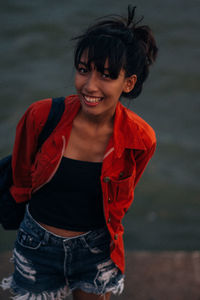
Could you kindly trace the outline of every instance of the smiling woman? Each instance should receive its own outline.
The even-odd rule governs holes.
[[[87,52],[84,52],[78,65],[76,74],[75,79],[75,84],[77,92],[80,96],[80,100],[82,104],[82,113],[88,112],[87,116],[89,117],[89,112],[97,117],[97,115],[105,119],[111,120],[113,116],[118,102],[120,97],[123,92],[131,91],[133,89],[137,79],[137,77],[134,73],[131,77],[125,77],[125,72],[122,68],[117,78],[112,79],[109,72],[109,64],[107,59],[103,71],[103,73],[97,69],[93,62],[89,68],[88,66],[88,61]],[[88,107],[97,108],[94,110],[88,110]]]
[[[135,187],[155,150],[156,140],[154,131],[146,122],[133,112],[125,108],[120,102],[121,96],[135,99],[141,92],[143,84],[149,74],[149,66],[155,61],[157,49],[154,37],[148,26],[140,26],[134,19],[135,7],[128,7],[128,19],[117,16],[105,18],[88,28],[77,40],[74,62],[76,70],[75,83],[77,94],[65,98],[65,109],[60,122],[38,152],[36,151],[38,137],[48,117],[52,102],[50,98],[33,103],[22,117],[17,128],[12,160],[13,182],[9,192],[16,202],[28,202],[27,210],[19,229],[14,251],[14,260],[15,270],[13,275],[3,280],[2,285],[4,289],[11,288],[16,295],[15,299],[64,299],[69,292],[73,292],[73,299],[78,300],[110,299],[111,293],[120,294],[123,290],[125,269],[122,219],[132,203]]]

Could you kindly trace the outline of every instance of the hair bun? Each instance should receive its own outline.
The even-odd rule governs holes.
[[[133,18],[134,20],[136,6],[132,7],[130,4],[128,7],[128,12],[127,27],[129,27],[133,22]]]
[[[153,34],[151,30],[148,26],[144,25],[143,26],[139,26],[136,28],[135,29],[135,35],[137,39],[143,48],[145,52],[147,58],[147,62],[150,66],[154,62],[157,56],[158,49],[156,45],[156,42],[154,38]]]
[[[128,8],[128,14],[127,23],[126,25],[129,30],[132,30],[133,34],[136,39],[140,44],[144,51],[146,55],[146,63],[149,65],[153,64],[156,58],[158,50],[152,31],[149,26],[145,25],[138,26],[138,24],[144,19],[143,15],[138,21],[133,20],[135,19],[135,14],[136,6],[129,5]]]
[[[127,22],[126,26],[128,27],[132,27],[131,28],[133,31],[134,29],[138,23],[139,23],[144,19],[143,15],[137,22],[133,19],[135,18],[135,14],[136,6],[132,7],[134,6],[130,5],[128,7],[128,15]]]

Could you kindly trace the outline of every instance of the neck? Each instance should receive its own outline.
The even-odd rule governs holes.
[[[79,120],[90,125],[94,128],[111,127],[113,127],[114,119],[114,117],[115,113],[111,114],[97,115],[92,115],[84,113],[81,109],[78,115]]]

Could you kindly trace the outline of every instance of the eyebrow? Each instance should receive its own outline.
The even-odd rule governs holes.
[[[79,60],[79,64],[81,64],[87,67],[87,63],[80,61]]]
[[[88,64],[82,61],[79,61],[79,64],[81,64],[85,66],[86,67],[88,67]],[[109,71],[109,68],[104,68],[104,71]]]

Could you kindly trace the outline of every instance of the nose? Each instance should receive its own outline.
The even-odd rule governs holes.
[[[84,87],[86,92],[91,94],[92,93],[97,92],[98,90],[98,82],[97,77],[95,73],[95,71],[94,73],[93,71],[89,73],[86,80],[85,85]]]

